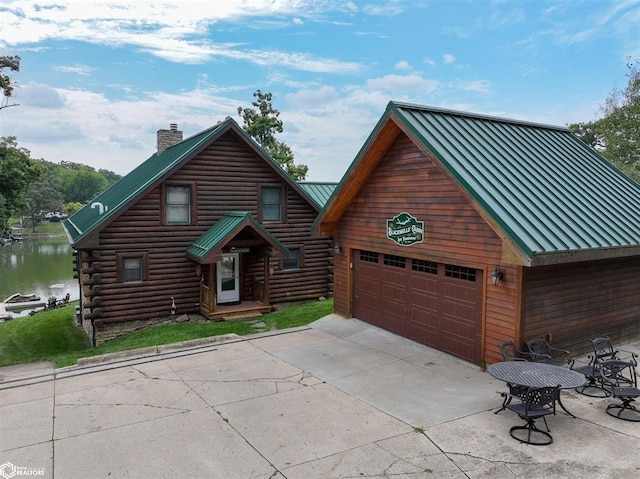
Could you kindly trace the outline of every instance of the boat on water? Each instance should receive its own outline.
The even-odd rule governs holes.
[[[29,302],[33,301],[36,302],[42,299],[34,293],[24,295],[19,293],[15,293],[4,300],[4,303],[16,303]]]
[[[23,294],[17,293],[10,296],[4,300],[4,305],[6,310],[10,310],[23,309],[31,307],[41,306],[45,304],[45,302],[41,300],[41,298],[35,294]]]

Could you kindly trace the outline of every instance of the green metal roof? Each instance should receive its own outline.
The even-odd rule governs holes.
[[[445,167],[530,259],[540,255],[587,250],[640,246],[640,185],[632,180],[565,128],[399,103],[390,102],[386,114],[397,118],[440,160]]]
[[[224,216],[220,219],[199,238],[190,245],[187,249],[187,255],[195,260],[202,262],[208,256],[218,251],[224,247],[226,243],[246,227],[249,227],[267,242],[288,256],[289,250],[276,238],[257,221],[253,217],[249,212],[235,211],[227,211]]]
[[[232,129],[240,135],[262,155],[267,163],[310,204],[319,210],[321,206],[288,175],[284,171],[258,144],[243,131],[231,117],[213,127],[203,131],[167,149],[161,153],[153,155],[73,215],[63,222],[66,231],[72,245],[76,245],[90,234],[108,224],[128,207],[134,201],[163,180],[181,166],[183,162],[194,156],[211,142],[214,137]]]
[[[98,227],[107,223],[124,209],[133,200],[160,181],[187,157],[191,155],[203,146],[225,126],[227,126],[228,120],[189,138],[167,149],[161,153],[153,155],[66,220],[63,223],[72,244],[76,243]]]
[[[327,202],[339,183],[313,182],[298,182],[298,184],[321,209]]]

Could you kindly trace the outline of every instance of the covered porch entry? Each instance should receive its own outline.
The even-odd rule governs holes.
[[[196,262],[196,270],[200,278],[200,295],[199,312],[209,319],[215,320],[241,318],[270,311],[269,294],[270,260],[273,255],[289,255],[288,249],[281,243],[247,212],[232,212],[228,212],[187,249],[187,256]]]

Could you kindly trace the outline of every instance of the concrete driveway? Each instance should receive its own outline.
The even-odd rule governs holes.
[[[592,399],[573,392],[563,392],[563,402],[578,418],[561,413],[547,419],[555,442],[547,447],[526,446],[510,438],[508,428],[523,421],[510,411],[493,414],[505,385],[476,367],[357,320],[330,315],[306,327],[240,338],[234,336],[151,349],[117,357],[90,359],[75,367],[55,370],[48,363],[0,368],[0,479],[27,475],[50,478],[221,478],[225,479],[370,478],[640,478],[640,425],[610,418],[604,411],[609,399]],[[640,342],[624,346],[639,351]]]

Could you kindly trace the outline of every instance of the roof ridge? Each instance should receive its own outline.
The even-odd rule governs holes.
[[[510,118],[491,115],[443,108],[441,107],[430,106],[401,102],[391,100],[386,109],[397,108],[418,110],[464,117],[501,123],[514,124],[531,127],[562,131],[564,132],[571,131],[568,127]]]

